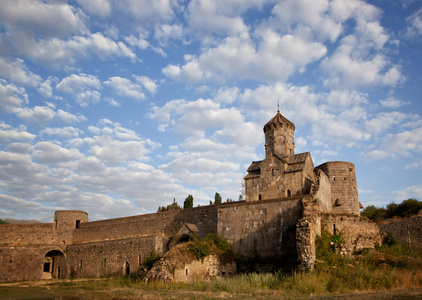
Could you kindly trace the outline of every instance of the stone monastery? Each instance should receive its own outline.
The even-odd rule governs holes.
[[[162,254],[193,235],[204,236],[210,233],[218,233],[231,242],[236,253],[249,256],[255,253],[262,257],[281,257],[287,260],[294,260],[298,270],[312,270],[315,260],[315,239],[323,227],[331,233],[341,232],[345,243],[343,251],[349,254],[357,250],[374,247],[375,243],[381,243],[378,225],[360,217],[360,209],[354,164],[347,162],[330,162],[314,167],[310,152],[295,154],[294,133],[296,126],[278,112],[264,127],[266,156],[264,160],[252,162],[245,177],[246,200],[242,201],[105,220],[89,222],[87,213],[83,211],[55,211],[54,223],[0,226],[0,282],[43,279],[112,276],[140,273],[142,259],[153,251]],[[178,279],[185,282],[183,276],[189,277],[196,273],[187,264]],[[225,275],[221,272],[216,275]]]

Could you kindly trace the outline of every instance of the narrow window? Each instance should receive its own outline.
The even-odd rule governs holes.
[[[10,260],[10,264],[14,261]]]
[[[79,263],[79,267],[81,270],[83,265],[82,264],[82,260],[80,260]]]
[[[346,180],[346,177],[344,177],[344,180]]]
[[[54,220],[55,225],[55,229],[57,229],[57,220]]]
[[[262,199],[262,197],[260,193],[258,199],[260,202]]]
[[[291,190],[287,190],[287,197],[291,197]]]
[[[142,264],[142,259],[140,254],[138,257],[139,266],[143,265]]]
[[[186,277],[188,274],[188,269],[186,269]]]
[[[272,169],[272,176],[274,176],[274,169]]]
[[[80,228],[80,220],[76,220],[76,224],[75,228],[78,229]]]
[[[103,267],[106,268],[107,264],[107,259],[104,259],[103,262]]]

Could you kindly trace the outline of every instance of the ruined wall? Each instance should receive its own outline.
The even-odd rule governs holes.
[[[227,275],[232,275],[236,273],[236,263],[226,264],[222,264],[218,256],[214,255],[210,255],[205,257],[203,261],[199,261],[195,260],[188,264],[185,264],[184,268],[180,269],[175,269],[173,279],[175,282],[179,282],[192,283],[198,281],[208,281],[217,277]]]
[[[200,232],[205,234],[211,232],[215,233],[217,229],[217,217],[216,206],[206,206],[201,207],[149,214],[121,218],[90,222],[80,224],[80,229],[75,230],[74,239],[74,243],[77,244],[90,242],[105,241],[126,238],[131,238],[147,236],[174,236],[184,223],[196,224]]]
[[[333,206],[332,213],[360,215],[359,201],[358,194],[355,170],[354,164],[349,162],[336,161],[332,162],[327,162],[315,168],[317,170],[321,170],[330,178],[331,184],[331,199]]]
[[[68,268],[68,276],[73,277],[90,277],[131,275],[140,274],[142,260],[153,251],[163,254],[167,238],[151,236],[152,237],[145,237],[102,242],[68,246],[66,255]]]
[[[325,228],[331,234],[341,234],[345,243],[345,247],[349,255],[356,251],[364,249],[374,248],[376,244],[381,244],[382,241],[379,229],[376,223],[373,222],[366,218],[353,215],[327,214],[322,214],[321,217],[322,228]]]
[[[422,215],[419,215],[399,220],[390,219],[378,224],[381,232],[388,232],[393,233],[397,240],[410,246],[415,247],[422,248]]]
[[[295,234],[297,220],[302,216],[301,197],[293,197],[285,199],[270,200],[239,203],[235,205],[218,205],[218,233],[226,237],[233,247],[236,252],[245,255],[250,255],[256,250],[262,256],[280,255],[284,253],[291,253],[295,256],[296,248]]]

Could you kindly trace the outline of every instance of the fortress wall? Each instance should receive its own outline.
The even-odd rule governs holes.
[[[224,205],[218,206],[218,233],[226,237],[233,245],[235,251],[243,255],[252,255],[256,249],[261,256],[281,255],[284,253],[291,253],[294,255],[296,247],[295,240],[296,224],[302,213],[301,201],[302,197],[289,197],[291,198],[236,203],[236,205]]]
[[[174,236],[184,223],[189,223],[196,224],[200,232],[206,233],[211,232],[216,232],[217,217],[216,206],[205,206],[200,207],[150,214],[114,219],[90,222],[80,224],[80,228],[75,230],[74,239],[74,244],[101,241],[148,236]]]
[[[312,192],[316,193],[314,194],[314,198],[319,200],[319,204],[321,212],[323,212],[330,213],[332,209],[331,196],[331,189],[330,180],[327,175],[323,172],[319,170],[317,177],[318,182],[317,185],[317,190]]]
[[[355,167],[353,163],[340,161],[335,161],[331,162],[327,162],[315,168],[318,170],[322,170],[330,179],[331,185],[331,199],[333,206],[332,213],[347,214],[352,214],[360,216],[359,200],[356,180]]]
[[[42,224],[9,224],[0,225],[0,245],[22,246],[33,245],[54,245],[59,243],[57,233],[54,229],[53,223],[44,223]]]
[[[400,220],[391,220],[385,221],[378,225],[382,233],[383,232],[388,232],[393,233],[397,240],[410,246],[415,247],[422,248],[422,215],[418,215]]]
[[[341,234],[348,254],[351,254],[355,251],[372,248],[377,244],[381,244],[382,240],[381,239],[380,231],[376,223],[373,222],[368,219],[354,215],[326,214],[322,214],[321,219],[322,227],[327,229],[330,234]]]
[[[72,277],[89,277],[112,276],[128,275],[126,271],[133,275],[139,274],[142,268],[142,261],[147,255],[153,251],[162,254],[167,240],[162,237],[145,237],[112,241],[106,242],[90,243],[79,245],[68,246],[66,255],[67,257],[68,272],[67,276]]]
[[[7,282],[27,280],[40,280],[43,273],[43,263],[45,254],[51,250],[59,250],[61,251],[65,248],[54,246],[39,246],[23,247],[21,246],[5,247],[0,246],[0,282]]]

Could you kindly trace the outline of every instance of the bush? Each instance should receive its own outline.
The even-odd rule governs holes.
[[[155,252],[155,251],[151,251],[142,261],[142,265],[146,270],[150,270],[153,266],[154,263],[162,258],[162,255]]]

